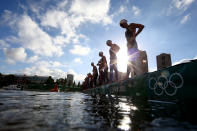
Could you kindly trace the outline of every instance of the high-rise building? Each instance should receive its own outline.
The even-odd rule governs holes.
[[[71,85],[73,84],[74,76],[73,74],[67,74],[67,83]]]
[[[163,53],[161,54],[156,57],[157,61],[157,70],[162,70],[160,69],[166,68],[172,66],[171,57],[171,55],[169,54]]]

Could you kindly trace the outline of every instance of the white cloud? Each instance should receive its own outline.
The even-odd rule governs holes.
[[[58,78],[65,78],[66,74],[66,72],[62,71],[63,70],[56,68],[59,67],[61,64],[59,62],[55,61],[49,61],[51,62],[43,61],[39,61],[37,62],[31,67],[29,67],[19,71],[20,73],[28,75],[32,75],[45,76],[51,76],[55,78],[55,79]]]
[[[41,60],[43,61],[38,61],[38,62],[34,64],[39,67],[41,66],[45,67],[54,68],[62,66],[62,64],[60,62],[56,61],[49,61]]]
[[[68,3],[69,2],[65,0],[60,2],[59,2],[57,6],[59,9],[64,9]]]
[[[63,65],[59,62],[57,61],[51,61],[50,63],[52,67],[59,67]]]
[[[56,62],[58,61],[49,61],[51,62],[43,61],[39,61],[37,62],[31,67],[29,67],[19,71],[22,74],[28,75],[32,76],[30,75],[46,76],[51,76],[55,79],[60,78],[64,78],[68,75],[66,74],[73,74],[74,76],[74,80],[77,82],[82,81],[85,77],[85,75],[79,74],[74,71],[75,70],[70,69],[66,72],[58,68],[57,67],[63,64]],[[54,65],[53,65],[50,63],[54,63]],[[55,66],[56,65],[58,66]]]
[[[84,0],[74,0],[72,3],[71,7],[69,12],[74,14],[72,16],[81,23],[82,22],[91,21],[93,23],[98,23],[102,22],[104,25],[112,23],[112,19],[111,18],[108,14],[108,12],[110,8],[110,0],[88,0],[90,1]],[[77,22],[76,20],[75,22]]]
[[[67,1],[63,1],[58,4],[57,7],[53,7],[52,9],[47,10],[47,12],[41,16],[41,25],[45,27],[50,27],[58,29],[60,29],[62,35],[64,35],[64,43],[68,43],[72,42],[75,43],[79,43],[79,39],[83,39],[87,40],[88,38],[84,35],[77,32],[78,27],[83,23],[87,22],[98,23],[102,23],[105,25],[113,22],[112,21],[111,16],[107,15],[110,7],[110,0],[93,0],[89,1],[85,0],[75,0],[71,2],[71,3],[69,11],[68,11],[64,9],[67,4]]]
[[[126,9],[126,7],[121,5],[118,12],[121,13],[125,11]]]
[[[112,17],[117,16],[122,13],[126,11],[127,9],[127,7],[122,5],[121,5],[119,9],[112,14]]]
[[[174,5],[177,9],[184,10],[184,11],[188,9],[187,8],[195,1],[193,0],[174,0],[172,1]]]
[[[76,28],[80,25],[79,24],[75,24],[78,22],[74,20],[77,18],[69,16],[66,12],[57,10],[53,9],[55,10],[48,10],[44,16],[43,16],[41,20],[41,24],[42,26],[51,27],[58,29],[62,30],[61,31],[62,36],[58,36],[54,39],[56,43],[63,44],[69,43],[71,42],[75,43],[79,43],[79,39],[87,39],[87,37],[81,34],[76,32]]]
[[[34,63],[35,62],[40,58],[36,55],[31,57],[26,61],[29,63]]]
[[[190,14],[185,15],[183,18],[182,18],[180,22],[181,24],[185,24],[189,19],[190,18]]]
[[[9,26],[13,26],[16,22],[17,18],[16,14],[14,14],[10,11],[8,10],[4,10],[1,20],[1,22],[8,24]]]
[[[194,59],[197,59],[197,56],[195,56]]]
[[[10,45],[10,43],[21,44],[23,48],[31,50],[35,55],[42,56],[61,56],[63,53],[62,48],[67,44],[72,42],[76,44],[80,43],[83,40],[87,41],[88,39],[86,36],[78,32],[78,29],[80,25],[86,22],[97,23],[101,23],[105,25],[112,23],[112,16],[109,15],[110,4],[110,0],[98,0],[100,1],[94,0],[90,1],[82,0],[75,0],[71,2],[69,7],[68,5],[68,1],[61,1],[56,5],[52,6],[46,10],[40,5],[45,5],[46,1],[36,2],[29,4],[30,8],[29,8],[37,17],[40,21],[41,28],[38,23],[25,13],[23,15],[19,15],[15,14],[10,11],[6,10],[4,11],[3,20],[5,22],[10,26],[17,32],[17,36],[13,36],[7,37],[7,41]],[[50,30],[51,28],[60,29],[61,34],[55,37],[51,37],[48,33],[44,31],[41,27],[47,27],[44,29]],[[77,53],[73,50],[71,51],[75,54],[84,55],[89,53],[89,48],[81,48],[83,49]],[[29,9],[28,8],[24,8],[25,12]],[[121,11],[125,10],[122,7],[120,10]],[[82,51],[87,49],[87,53]],[[64,7],[68,7],[67,9]]]
[[[4,40],[7,41],[9,43],[21,43],[20,39],[18,37],[14,36],[9,36]]]
[[[11,28],[17,32],[17,35],[15,36],[10,36],[5,39],[6,41],[10,43],[21,44],[22,47],[26,49],[28,49],[32,51],[37,55],[50,56],[55,56],[53,55],[60,56],[64,53],[63,52],[62,49],[60,45],[55,45],[53,42],[53,40],[50,35],[43,31],[35,21],[33,21],[31,17],[26,14],[21,15],[17,15],[13,13],[10,11],[4,11],[3,17],[2,17],[4,22],[6,22]]]
[[[74,61],[76,63],[83,63],[80,58],[75,58]]]
[[[164,13],[168,16],[173,14],[177,16],[179,16],[187,10],[195,0],[172,0],[168,8],[169,9],[165,9]]]
[[[5,55],[7,60],[6,61],[11,64],[13,64],[18,61],[20,62],[24,62],[26,58],[27,55],[24,48],[20,47],[21,48],[13,48],[7,49],[9,48],[4,48],[4,53]]]
[[[141,10],[136,6],[132,6],[132,10],[135,16],[138,16],[141,12]]]
[[[7,48],[10,46],[3,40],[0,40],[0,49]]]
[[[60,45],[64,45],[69,42],[68,39],[67,39],[63,36],[57,36],[53,39],[54,43],[55,44]]]
[[[88,55],[90,51],[90,48],[88,47],[84,47],[80,45],[74,45],[74,48],[72,49],[70,49],[70,51],[72,54],[81,55]]]
[[[23,47],[31,50],[36,54],[47,56],[51,56],[55,55],[60,56],[64,53],[63,52],[60,46],[55,46],[52,42],[52,41],[51,37],[38,26],[36,22],[35,22],[27,15],[23,15],[18,23],[18,34],[19,38],[23,45]]]

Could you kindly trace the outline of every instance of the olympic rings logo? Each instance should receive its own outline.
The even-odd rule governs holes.
[[[162,75],[157,78],[157,79],[153,77],[152,76],[149,80],[149,88],[154,91],[154,94],[157,94],[155,95],[160,96],[164,94],[164,93],[169,96],[173,96],[176,95],[178,89],[182,87],[184,83],[184,81],[182,75],[179,73],[174,73],[170,75],[169,80],[167,77],[163,76]]]

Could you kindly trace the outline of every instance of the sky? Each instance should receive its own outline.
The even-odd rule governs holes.
[[[145,29],[136,37],[139,49],[147,51],[149,71],[156,71],[156,56],[162,53],[170,53],[173,65],[189,59],[197,59],[197,28],[196,24],[197,18],[197,0],[109,0],[27,0],[0,0],[0,72],[4,74],[23,74],[28,75],[51,76],[55,78],[65,78],[68,73],[74,74],[75,80],[79,81],[83,80],[87,73],[92,72],[91,62],[97,63],[99,59],[98,52],[103,51],[109,63],[109,47],[106,46],[106,41],[110,40],[120,46],[120,50],[118,54],[118,67],[119,71],[126,72],[127,55],[126,42],[124,34],[125,30],[119,26],[120,19],[127,19],[129,23],[137,23],[145,25]]]

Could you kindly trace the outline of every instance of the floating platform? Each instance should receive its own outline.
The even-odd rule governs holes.
[[[83,92],[86,93],[93,95],[122,95],[130,97],[135,97],[154,100],[166,100],[164,101],[184,100],[197,99],[197,60],[191,60],[191,61],[173,66],[160,70],[154,72],[146,73],[146,74],[127,79],[120,82],[116,82],[111,84],[104,85],[94,88],[84,90]]]

